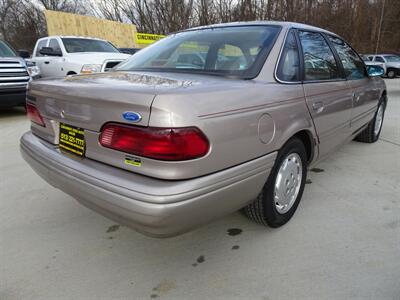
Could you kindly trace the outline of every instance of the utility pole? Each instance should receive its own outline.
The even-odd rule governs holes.
[[[378,34],[377,41],[376,45],[375,54],[377,54],[379,46],[381,34],[382,25],[383,21],[385,5],[385,0],[381,0],[384,2],[382,2],[382,6],[380,20]]]

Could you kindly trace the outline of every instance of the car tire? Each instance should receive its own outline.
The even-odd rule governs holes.
[[[373,143],[377,141],[379,139],[382,128],[384,117],[384,116],[386,105],[382,98],[379,103],[373,119],[363,131],[356,136],[355,140],[360,142],[369,143]]]
[[[387,77],[391,79],[395,78],[396,76],[396,70],[394,69],[388,69],[387,72]]]
[[[292,138],[284,145],[278,153],[275,163],[267,180],[262,190],[255,201],[251,203],[243,209],[245,215],[254,221],[263,225],[275,228],[283,225],[289,221],[295,212],[298,206],[303,193],[304,188],[307,175],[307,155],[305,147],[301,140],[297,138]]]

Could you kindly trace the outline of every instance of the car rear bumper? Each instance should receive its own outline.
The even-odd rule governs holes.
[[[155,179],[123,170],[88,159],[74,158],[60,153],[57,146],[50,144],[35,136],[30,132],[26,132],[21,139],[20,149],[24,158],[39,175],[49,183],[74,197],[82,204],[120,223],[124,224],[148,235],[162,237],[177,235],[226,214],[236,211],[255,199],[261,190],[274,163],[276,152],[267,155],[228,169],[212,174],[192,179],[173,181]]]

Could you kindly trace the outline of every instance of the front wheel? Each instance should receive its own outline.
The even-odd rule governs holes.
[[[244,208],[244,213],[251,219],[261,224],[273,227],[278,227],[283,225],[288,222],[293,215],[297,208],[303,193],[307,172],[307,156],[305,147],[301,140],[297,138],[291,138],[282,148],[279,152],[277,158],[266,183],[255,201]]]

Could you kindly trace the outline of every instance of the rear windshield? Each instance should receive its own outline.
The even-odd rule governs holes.
[[[88,39],[76,38],[62,38],[63,43],[65,48],[68,53],[89,52],[118,52],[120,51],[116,48],[110,43],[105,41]]]
[[[14,51],[5,43],[2,41],[0,41],[0,57],[15,57],[16,55]]]
[[[141,71],[174,72],[203,73],[215,75],[230,76],[235,76],[243,78],[252,78],[256,76],[260,70],[280,30],[280,26],[237,26],[234,27],[209,28],[182,32],[172,35],[140,51],[116,68],[117,71]]]

